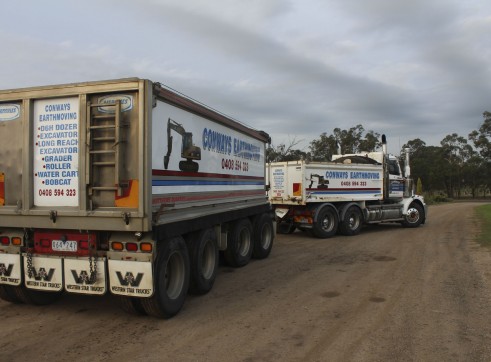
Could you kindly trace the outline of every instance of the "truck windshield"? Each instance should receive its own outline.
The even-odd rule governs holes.
[[[392,175],[400,175],[400,169],[397,160],[389,160],[388,167],[389,165],[389,173]]]

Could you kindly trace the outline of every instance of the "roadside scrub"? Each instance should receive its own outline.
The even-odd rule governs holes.
[[[475,211],[481,228],[480,232],[477,237],[477,242],[484,246],[491,247],[491,204],[487,204],[476,207]]]

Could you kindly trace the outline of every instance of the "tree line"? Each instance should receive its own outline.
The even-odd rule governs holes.
[[[491,112],[485,111],[483,115],[484,121],[478,130],[474,130],[466,137],[453,133],[446,136],[442,139],[439,146],[428,146],[422,139],[418,138],[409,141],[403,145],[400,154],[402,164],[404,154],[403,149],[409,148],[412,177],[422,185],[424,194],[431,197],[439,195],[451,198],[472,197],[481,197],[489,194],[491,187]],[[312,161],[330,161],[333,154],[338,154],[370,152],[380,150],[381,146],[381,134],[370,130],[366,131],[360,124],[345,130],[336,127],[331,134],[324,132],[318,138],[311,141],[308,147],[309,151],[305,151],[295,148],[300,142],[295,139],[288,144],[272,145],[266,151],[267,162],[293,161],[301,159]]]

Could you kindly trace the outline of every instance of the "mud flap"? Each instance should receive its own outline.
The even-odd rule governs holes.
[[[108,267],[110,290],[113,294],[120,295],[138,297],[151,297],[154,291],[153,284],[152,262],[109,260],[108,263]]]
[[[24,255],[24,272],[25,284],[27,288],[45,291],[61,291],[63,287],[63,260],[60,258],[51,258],[32,256],[32,263],[31,276],[29,276],[28,259],[26,255]]]
[[[0,254],[0,284],[4,284],[17,286],[21,284],[21,269],[21,256],[18,254]]]
[[[64,258],[64,270],[65,282],[64,287],[67,292],[97,295],[105,294],[107,290],[107,275],[105,265],[105,258],[98,258],[96,264],[94,263],[96,272],[97,271],[95,280],[91,280],[90,263],[88,259],[78,259]]]

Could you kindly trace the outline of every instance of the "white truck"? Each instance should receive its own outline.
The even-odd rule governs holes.
[[[344,235],[357,235],[365,223],[399,222],[408,227],[416,227],[426,222],[427,207],[422,196],[413,193],[413,183],[410,176],[409,153],[406,152],[405,177],[395,156],[387,154],[386,140],[384,135],[382,139],[383,148],[381,152],[338,155],[333,156],[332,162],[314,162],[300,161],[272,163],[268,165],[268,176],[269,198],[275,211],[278,231],[282,233],[289,233],[297,229],[307,232],[318,238],[329,238],[338,232]]]
[[[100,295],[110,292],[119,296],[123,309],[132,313],[144,313],[158,317],[171,317],[180,311],[188,292],[204,294],[213,287],[221,254],[227,264],[237,268],[246,265],[252,257],[262,259],[269,256],[275,235],[274,217],[265,192],[265,144],[271,142],[268,134],[250,128],[189,98],[149,80],[130,78],[115,80],[47,86],[0,91],[0,297],[6,301],[45,304],[54,302],[63,292]]]

